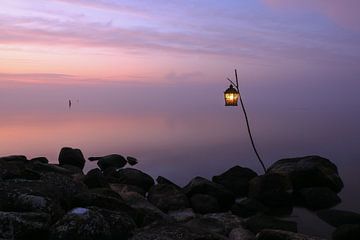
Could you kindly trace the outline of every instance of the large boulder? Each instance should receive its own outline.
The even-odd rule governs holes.
[[[237,216],[227,212],[223,213],[214,213],[206,214],[200,217],[200,219],[205,219],[216,220],[221,226],[222,224],[226,237],[233,229],[237,228],[241,228],[243,223],[243,220]]]
[[[322,219],[322,220],[335,227],[340,227],[341,225],[350,224],[360,224],[360,214],[358,213],[348,211],[332,209],[328,209],[330,210],[322,210],[317,212],[318,217]]]
[[[59,156],[59,164],[62,165],[72,165],[80,168],[83,169],[85,164],[85,159],[80,149],[74,149],[69,147],[65,147],[61,149]]]
[[[0,179],[4,180],[13,179],[17,179],[36,180],[40,178],[40,175],[36,172],[32,170],[32,162],[28,161],[27,161],[25,156],[7,156],[9,157],[4,157],[0,158]]]
[[[252,231],[252,232],[257,233],[265,229],[275,229],[289,231],[293,232],[297,232],[297,223],[295,222],[281,219],[265,215],[257,215],[249,218],[245,221],[246,227]]]
[[[325,239],[306,235],[292,232],[282,230],[266,229],[257,234],[256,239],[257,240],[327,240]]]
[[[47,239],[47,235],[50,224],[50,217],[48,214],[42,213],[27,212],[23,213],[17,212],[0,212],[0,239],[8,240],[9,239],[23,240],[32,239],[43,240]]]
[[[101,157],[90,157],[89,160],[92,161],[98,161],[97,164],[100,168],[100,169],[104,171],[109,168],[113,168],[118,169],[124,167],[127,163],[126,159],[121,155],[117,154],[112,154],[110,155],[109,155]]]
[[[105,239],[103,240],[111,239],[110,228],[108,223],[101,214],[96,211],[85,208],[75,208],[69,212],[61,219],[57,223],[51,227],[49,239],[54,240],[66,240],[70,239],[85,240],[90,240]]]
[[[167,214],[177,222],[185,222],[190,220],[196,217],[196,215],[192,208],[188,208],[186,209],[177,210],[173,211],[169,211]]]
[[[339,227],[333,232],[332,237],[333,240],[359,240],[360,238],[360,224],[346,224]]]
[[[90,188],[108,188],[110,187],[106,179],[100,169],[96,168],[97,169],[93,169],[88,172],[83,179],[83,182]]]
[[[325,158],[318,156],[307,156],[296,158],[282,159],[276,162],[268,168],[268,173],[275,173],[283,175],[288,177],[291,179],[293,186],[295,190],[312,187],[327,187],[338,193],[343,188],[343,184],[342,180],[338,174],[337,166],[329,160]]]
[[[127,158],[126,159],[128,164],[132,166],[136,165],[138,162],[138,161],[135,157],[127,156]]]
[[[247,198],[246,198],[235,202],[231,209],[231,212],[236,215],[241,217],[246,218],[255,215],[259,213],[263,213],[267,212],[267,208],[260,202],[255,199]]]
[[[173,210],[177,210],[184,209],[188,207],[189,207],[189,202],[186,196],[183,192],[179,190],[175,187],[171,185],[167,184],[157,184],[152,187],[149,191],[148,196],[148,200],[160,209],[165,212],[167,212]]]
[[[210,213],[220,212],[222,210],[221,209],[218,202],[216,198],[212,196],[204,194],[194,194],[190,199],[191,206],[193,210],[197,213],[203,214]]]
[[[316,187],[312,188],[304,188],[298,191],[295,195],[297,196],[297,200],[299,205],[304,206],[310,209],[315,210],[324,209],[332,207],[340,203],[341,199],[330,189],[326,187]]]
[[[139,194],[143,196],[147,195],[146,194],[146,191],[143,189],[134,185],[130,185],[118,183],[111,183],[110,186],[111,189],[115,192],[119,194],[120,196],[125,193],[125,194],[129,192],[134,192]]]
[[[0,163],[1,161],[8,162],[26,162],[27,160],[26,156],[22,155],[12,155],[8,156],[0,157]]]
[[[289,214],[292,212],[293,205],[292,198],[292,186],[289,178],[285,176],[278,174],[266,174],[254,178],[250,181],[249,190],[249,197],[258,200],[268,208],[269,215],[270,214],[278,215]]]
[[[246,196],[248,192],[249,182],[251,179],[257,176],[257,173],[252,170],[248,168],[244,168],[239,166],[235,166],[220,175],[212,177],[212,181],[214,182],[222,185],[232,192],[237,196]]]
[[[225,210],[229,209],[234,202],[235,198],[233,193],[228,190],[223,186],[219,184],[210,181],[204,178],[200,177],[196,177],[190,181],[183,189],[186,194],[189,198],[196,194],[203,194],[212,196],[217,199],[218,202],[221,208]]]
[[[246,229],[241,226],[241,227],[234,228],[229,234],[229,240],[255,240],[255,235],[253,233]]]
[[[133,185],[139,187],[143,189],[147,192],[154,184],[154,181],[152,177],[145,173],[139,170],[131,168],[120,169],[118,170],[114,170],[114,168],[110,168],[105,172],[104,173],[109,183],[120,183],[129,185]]]
[[[181,188],[181,187],[174,183],[170,180],[164,177],[160,176],[159,175],[156,179],[157,183],[160,184],[166,184],[171,185],[176,188],[180,190]]]

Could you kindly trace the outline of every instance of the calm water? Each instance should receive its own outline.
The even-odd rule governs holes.
[[[185,184],[193,177],[198,175],[210,178],[237,164],[260,172],[260,168],[252,151],[240,108],[227,108],[223,106],[222,92],[227,86],[226,81],[214,84],[189,83],[185,84],[118,84],[61,86],[43,85],[0,85],[0,155],[25,154],[30,158],[38,156],[47,156],[52,162],[56,162],[59,151],[64,145],[81,148],[86,157],[117,153],[136,157],[141,161],[136,167],[156,177],[162,175],[181,185]],[[355,81],[338,87],[326,88],[326,84],[319,82],[285,83],[280,81],[275,83],[245,82],[242,87],[243,95],[248,110],[256,144],[267,166],[280,158],[317,154],[328,158],[336,164],[346,186],[341,193],[343,202],[338,209],[360,210],[359,175],[360,103]],[[311,214],[306,214],[300,209],[294,212],[295,216],[303,216],[300,220],[300,231],[319,235],[328,236],[331,229]],[[68,109],[68,99],[72,99],[72,108]],[[87,164],[86,169],[92,169],[95,165]]]

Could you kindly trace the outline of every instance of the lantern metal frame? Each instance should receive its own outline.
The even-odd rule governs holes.
[[[240,94],[239,82],[238,79],[237,71],[235,68],[235,82],[228,78],[227,79],[234,88],[235,88],[239,95],[238,99],[239,99],[241,107],[243,111],[245,117],[247,128],[247,129],[250,139],[252,147],[265,173],[267,172],[267,170],[258,152],[253,139],[251,131],[247,113],[245,108],[244,103],[242,99],[242,94]],[[237,106],[235,105],[227,105],[230,106]]]

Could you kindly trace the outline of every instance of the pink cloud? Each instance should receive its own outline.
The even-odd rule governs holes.
[[[316,1],[310,0],[294,1],[282,0],[262,0],[267,4],[272,7],[285,9],[290,8],[303,9],[312,10],[320,13],[326,16],[339,25],[348,28],[355,30],[360,30],[360,16],[359,12],[360,6],[360,1],[356,0],[318,0]]]

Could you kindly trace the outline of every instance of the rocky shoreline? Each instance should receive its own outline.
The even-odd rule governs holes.
[[[303,207],[315,212],[323,220],[337,229],[333,232],[333,240],[345,240],[360,239],[360,214],[352,212],[330,209],[342,201],[338,195],[344,185],[338,173],[337,167],[330,160],[317,156],[310,156],[280,160],[271,165],[265,175],[259,175],[251,169],[238,166],[233,167],[209,180],[201,177],[195,177],[186,186],[181,187],[162,176],[157,177],[156,181],[149,175],[132,167],[125,168],[126,165],[135,166],[138,159],[114,154],[102,157],[90,157],[89,161],[96,161],[99,167],[84,174],[83,169],[86,161],[80,149],[62,148],[59,155],[59,164],[50,164],[46,158],[41,157],[28,160],[25,156],[16,156],[0,157],[0,240],[18,239],[55,240],[71,239],[86,240],[98,239],[167,240],[171,239],[196,240],[319,240],[320,238],[297,233],[297,223],[283,218],[290,215],[295,206]]]

